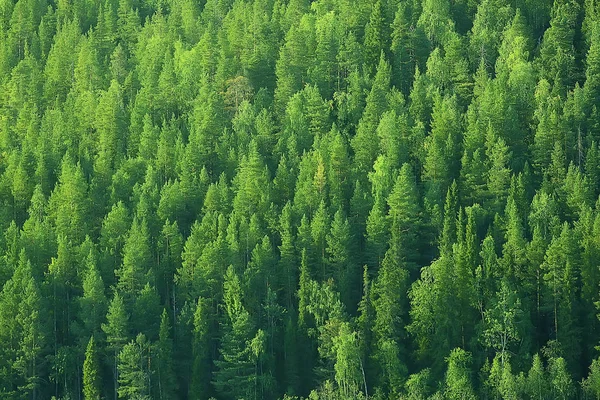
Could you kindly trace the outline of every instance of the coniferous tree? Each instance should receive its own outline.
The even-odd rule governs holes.
[[[445,383],[446,387],[445,392],[445,397],[449,399],[475,399],[476,397],[472,385],[469,368],[472,359],[471,354],[459,348],[452,351],[447,359],[448,366],[447,369]]]
[[[120,292],[124,294],[128,301],[131,301],[142,289],[147,281],[146,274],[151,259],[150,246],[146,225],[143,221],[140,225],[139,219],[135,218],[133,222],[123,248],[123,263],[121,269],[117,271],[119,279],[117,286]]]
[[[120,398],[150,399],[150,378],[151,372],[149,369],[150,351],[150,345],[143,334],[139,334],[134,341],[125,344],[119,354],[118,358],[119,362],[118,366],[119,374],[118,383],[119,381],[118,393]]]
[[[89,334],[96,335],[100,334],[102,322],[106,315],[108,303],[105,294],[105,286],[96,265],[94,252],[90,252],[86,258],[86,264],[87,270],[83,282],[83,295],[79,299],[80,320],[82,321],[83,329]]]
[[[388,35],[385,29],[385,22],[383,12],[384,12],[381,0],[373,4],[370,16],[369,21],[365,27],[365,37],[364,42],[365,58],[369,63],[374,62],[387,47],[385,41]],[[371,64],[369,69],[372,69],[376,66]]]
[[[351,144],[355,154],[354,160],[357,170],[369,170],[375,160],[379,146],[376,134],[377,125],[381,116],[386,110],[388,105],[387,101],[386,94],[390,86],[390,67],[386,60],[385,56],[382,52],[380,59],[371,89],[367,97],[365,109],[362,117],[358,126],[357,133],[352,140]]]
[[[577,23],[579,11],[579,5],[574,2],[555,2],[551,13],[552,17],[549,28],[545,31],[544,36],[543,43],[540,50],[541,75],[559,88],[567,88],[571,86],[571,80],[575,70],[575,61],[572,50],[575,32],[575,27]]]
[[[192,359],[192,376],[189,388],[189,396],[192,398],[206,398],[210,390],[209,383],[210,363],[209,359],[210,355],[210,333],[211,319],[209,302],[200,297],[196,306],[193,317]]]
[[[39,392],[43,362],[42,357],[46,349],[48,329],[46,323],[41,294],[36,282],[33,278],[31,264],[22,250],[13,276],[5,284],[1,293],[2,311],[0,318],[3,327],[0,333],[7,346],[3,348],[3,378],[4,386],[3,391],[10,396],[17,396],[20,392],[35,399]]]
[[[461,135],[461,119],[455,97],[446,97],[437,99],[432,116],[432,131],[425,146],[427,150],[424,166],[424,178],[427,188],[426,198],[429,206],[432,207],[437,204],[452,182],[456,178],[453,174],[457,171],[459,146]]]
[[[83,243],[88,227],[90,213],[88,193],[88,186],[81,169],[79,165],[74,165],[68,155],[63,158],[61,172],[59,179],[59,183],[56,187],[51,196],[48,203],[50,217],[54,224],[57,235],[61,235],[75,244]]]
[[[348,309],[352,309],[352,299],[356,298],[358,283],[355,278],[357,271],[356,265],[354,264],[352,246],[353,239],[351,234],[349,221],[343,215],[340,209],[335,214],[331,224],[331,229],[326,238],[327,244],[328,262],[332,269],[324,278],[333,277],[334,281],[338,283],[339,291],[342,296],[342,300]]]
[[[106,339],[108,343],[107,348],[110,352],[108,365],[110,365],[113,373],[114,398],[117,399],[119,376],[119,355],[130,336],[129,329],[129,316],[125,309],[125,305],[122,298],[116,291],[113,298],[110,303],[106,317],[107,323],[102,325],[102,329],[106,335]]]
[[[84,399],[89,400],[99,400],[101,397],[101,383],[100,366],[96,347],[94,339],[92,335],[86,349],[85,358],[83,369],[83,391]]]
[[[221,358],[215,361],[217,369],[214,375],[213,384],[218,392],[227,397],[236,398],[242,396],[257,398],[262,391],[259,378],[255,365],[262,356],[264,342],[264,333],[259,329],[255,336],[250,316],[242,303],[242,289],[239,279],[231,267],[227,271],[224,286],[224,305],[226,310],[227,326],[227,331],[220,347]]]
[[[158,377],[158,399],[168,399],[175,395],[176,385],[175,377],[173,369],[173,345],[171,337],[169,318],[166,309],[163,309],[159,333],[159,340],[157,346],[158,367],[156,368]]]
[[[598,361],[594,350],[599,342],[600,164],[600,80],[600,2],[596,0],[318,0],[79,0],[0,0],[0,307],[0,397],[9,399],[126,398],[432,398],[598,398]]]
[[[547,383],[548,378],[541,359],[539,355],[535,354],[533,357],[532,365],[527,375],[526,380],[526,393],[532,398],[544,398],[546,395],[549,388],[548,381]]]

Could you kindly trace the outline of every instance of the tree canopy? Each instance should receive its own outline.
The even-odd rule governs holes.
[[[0,0],[0,398],[5,399],[386,399],[583,399],[600,397],[600,6],[593,0]]]

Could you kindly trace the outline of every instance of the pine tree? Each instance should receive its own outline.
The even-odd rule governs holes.
[[[101,325],[106,315],[108,303],[105,294],[105,285],[97,269],[94,254],[91,250],[86,259],[86,265],[87,269],[83,281],[83,296],[79,298],[80,319],[82,322],[84,329],[87,333],[95,336],[100,334]]]
[[[74,295],[77,284],[76,262],[74,249],[71,243],[61,236],[58,245],[58,253],[57,257],[52,259],[52,263],[48,267],[48,287],[50,294],[48,296],[51,301],[50,309],[52,313],[53,327],[53,344],[55,359],[55,365],[59,368],[64,368],[64,365],[58,356],[63,345],[69,342],[72,335],[70,318],[73,305],[72,299]],[[55,377],[58,381],[58,373]]]
[[[48,206],[49,210],[49,215],[56,228],[57,235],[64,236],[66,240],[70,240],[76,245],[84,241],[88,227],[90,212],[88,194],[88,186],[86,182],[82,171],[79,165],[74,165],[67,154],[63,159],[61,168],[61,172],[58,184],[50,197]]]
[[[278,113],[282,113],[285,109],[291,96],[300,90],[303,81],[307,72],[309,57],[311,53],[309,47],[311,43],[308,39],[309,32],[307,28],[308,19],[302,19],[300,24],[294,22],[285,36],[285,44],[281,48],[275,69],[277,80],[277,85],[275,91],[275,102]]]
[[[576,249],[572,231],[565,222],[559,235],[553,238],[547,251],[541,268],[544,273],[543,277],[545,285],[544,308],[550,316],[552,335],[563,348],[568,356],[567,361],[574,364],[574,360],[581,351],[581,346],[578,322],[573,316],[573,312],[578,309],[578,302],[574,294],[574,286],[579,279],[580,269],[579,253]]]
[[[447,256],[451,254],[453,245],[456,241],[457,228],[458,202],[458,186],[454,180],[447,192],[444,209],[443,224],[442,232],[439,241],[440,255],[445,255]]]
[[[344,210],[348,209],[349,204],[348,200],[350,196],[350,183],[352,178],[351,171],[351,160],[349,154],[349,150],[347,142],[343,135],[339,131],[335,124],[328,135],[332,136],[328,151],[327,180],[327,185],[329,189],[329,193],[331,204],[339,204]]]
[[[308,269],[307,251],[304,247],[301,252],[301,261],[299,279],[299,288],[297,294],[299,302],[298,305],[299,319],[299,323],[302,325],[304,321],[304,315],[306,311],[308,304],[308,286],[310,283],[310,272]]]
[[[559,399],[567,399],[572,398],[575,389],[573,386],[572,378],[567,369],[566,361],[561,357],[557,358],[551,358],[548,363],[549,381],[551,385],[550,386],[553,397]]]
[[[360,348],[360,352],[363,366],[366,371],[370,371],[369,364],[367,364],[368,358],[370,354],[372,343],[372,332],[374,316],[374,312],[371,293],[372,289],[372,283],[370,279],[368,267],[365,265],[363,269],[362,296],[358,306],[357,328]]]
[[[83,367],[83,394],[85,400],[99,400],[101,397],[101,383],[100,366],[96,346],[94,340],[94,336],[91,336],[85,352],[85,359]]]
[[[429,382],[430,380],[430,369],[424,369],[417,373],[410,375],[405,384],[407,393],[407,399],[416,400],[423,400],[427,398],[431,398],[430,394],[431,390]]]
[[[137,295],[133,304],[129,306],[131,311],[132,330],[135,332],[143,333],[147,339],[153,342],[159,338],[159,333],[161,309],[160,298],[154,286],[147,282]]]
[[[266,211],[270,203],[270,179],[268,170],[265,166],[259,153],[256,142],[251,142],[248,157],[244,157],[240,163],[240,168],[234,182],[236,194],[233,203],[234,209],[243,215],[248,217],[255,213],[263,215]]]
[[[250,260],[244,273],[244,280],[246,292],[253,294],[247,297],[247,307],[250,313],[257,315],[260,311],[267,297],[270,287],[280,287],[280,283],[283,278],[275,267],[276,263],[276,259],[269,236],[264,236],[255,246],[250,255]]]
[[[133,340],[129,343],[125,344],[119,354],[118,358],[119,362],[118,366],[119,374],[118,383],[119,381],[118,393],[120,398],[130,398],[134,399],[147,400],[151,399],[150,384],[150,378],[152,371],[149,370],[151,354],[150,353],[150,344],[143,334],[139,334],[133,342]]]
[[[380,197],[377,197],[369,214],[366,222],[366,242],[365,247],[366,253],[365,257],[370,266],[375,267],[379,267],[380,266],[387,247],[386,246],[389,241],[389,220],[385,217],[384,199]]]
[[[379,376],[379,384],[387,393],[394,394],[399,392],[407,371],[403,346],[404,332],[404,327],[406,316],[406,304],[398,299],[398,294],[405,293],[407,289],[408,272],[398,260],[398,255],[394,253],[394,246],[386,254],[377,279],[374,283],[372,293],[374,314],[375,312],[373,331],[376,349],[373,356],[380,367]]]
[[[447,360],[448,365],[445,382],[446,383],[445,398],[450,399],[475,399],[476,397],[472,386],[470,374],[470,365],[472,358],[471,354],[462,349],[458,348],[453,350]]]
[[[386,39],[388,35],[385,28],[385,23],[381,1],[376,1],[371,10],[369,21],[365,27],[365,37],[364,41],[365,57],[368,63],[374,63],[369,65],[367,70],[371,71],[375,69],[374,61],[387,49]]]
[[[366,105],[361,119],[359,123],[356,135],[351,141],[351,145],[354,151],[355,155],[354,161],[356,170],[361,171],[370,170],[376,157],[379,147],[379,143],[376,131],[381,115],[386,111],[388,104],[386,94],[390,87],[391,72],[390,67],[382,52],[380,59],[371,89],[366,100]]]
[[[404,164],[400,170],[399,174],[392,191],[387,200],[389,208],[388,214],[389,226],[391,227],[390,248],[397,252],[397,263],[405,263],[408,270],[414,270],[418,259],[418,237],[415,229],[419,223],[419,213],[420,213],[417,189],[415,179],[413,173],[409,164]]]
[[[594,288],[598,286],[598,281],[600,277],[594,267],[600,254],[599,251],[597,235],[600,228],[600,218],[588,208],[583,212],[575,226],[575,235],[580,238],[578,239],[581,251],[581,280],[582,284],[581,291],[581,310],[589,310],[587,316],[585,311],[582,320],[582,328],[583,336],[582,341],[585,353],[586,344],[594,341],[595,335],[590,335],[585,332],[593,332],[598,321],[596,314],[596,308],[591,305],[597,301],[598,293]],[[592,359],[588,358],[589,362]]]
[[[122,298],[116,291],[113,298],[110,303],[106,317],[107,323],[102,325],[102,329],[106,335],[108,345],[107,349],[112,353],[109,358],[113,374],[114,394],[115,400],[117,399],[119,376],[119,370],[118,366],[119,360],[119,355],[130,336],[129,331],[129,317],[125,309],[125,305]]]
[[[524,274],[524,266],[526,262],[525,257],[525,230],[514,199],[509,198],[507,202],[505,213],[506,217],[506,225],[505,242],[503,246],[503,257],[501,262],[505,271],[505,276],[509,277],[517,275],[520,278],[527,278],[519,274]]]
[[[326,279],[326,265],[327,261],[326,257],[327,241],[327,235],[330,229],[330,217],[323,201],[322,201],[311,221],[311,226],[312,248],[314,252],[316,266],[320,267],[317,275],[323,279]]]
[[[183,238],[180,232],[177,222],[170,223],[170,221],[166,220],[158,240],[157,246],[159,250],[159,257],[157,263],[157,267],[155,271],[158,292],[163,300],[167,299],[171,299],[174,294],[173,279],[177,270],[181,265],[181,257],[183,249]]]
[[[600,95],[600,71],[598,68],[598,62],[600,59],[600,29],[597,28],[592,30],[591,34],[590,45],[586,60],[586,78],[584,88],[586,102],[588,109],[588,113],[591,112],[593,107],[597,104],[598,98]],[[594,131],[595,135],[599,135],[597,131]],[[597,136],[595,138],[597,141]]]
[[[464,345],[466,340],[460,330],[461,326],[454,322],[461,320],[461,314],[465,315],[470,311],[461,309],[460,299],[456,295],[459,291],[453,263],[453,256],[442,256],[422,270],[420,279],[413,283],[409,292],[411,322],[407,327],[408,332],[413,335],[418,346],[417,355],[428,362],[436,373],[442,372],[445,357],[450,354],[454,346]]]
[[[409,161],[410,154],[409,152],[412,148],[413,143],[410,137],[407,117],[405,113],[399,115],[393,110],[385,113],[382,116],[377,129],[377,133],[380,140],[380,148],[381,153],[386,155],[389,160],[390,165],[395,168],[399,168],[405,163]]]
[[[535,354],[533,357],[532,365],[527,375],[526,380],[526,393],[532,398],[545,398],[546,395],[549,388],[548,379],[546,375],[542,361],[539,355]]]
[[[44,267],[50,263],[52,255],[56,253],[56,245],[57,241],[47,214],[48,208],[47,200],[43,193],[41,185],[36,185],[30,202],[30,206],[28,211],[29,217],[24,223],[20,234],[20,238],[21,245],[30,259],[34,270],[34,276],[41,276],[41,272]]]
[[[0,296],[1,307],[0,318],[2,325],[0,332],[0,337],[6,345],[2,350],[4,391],[9,395],[25,394],[34,398],[40,393],[41,378],[44,372],[42,359],[46,350],[48,326],[45,317],[45,309],[39,288],[33,277],[31,264],[22,250],[13,276],[5,284]]]
[[[209,302],[205,299],[199,298],[197,303],[193,312],[192,329],[191,335],[192,337],[192,373],[189,385],[189,394],[190,398],[201,399],[207,398],[211,390],[209,385],[210,381],[211,362],[210,361],[210,341],[211,311]]]
[[[158,399],[170,399],[175,395],[176,383],[173,367],[173,345],[171,337],[169,317],[165,308],[162,312],[159,334],[159,340],[157,346],[157,350],[158,364],[157,368],[158,382]]]
[[[457,178],[454,172],[459,170],[458,166],[461,134],[461,120],[456,97],[444,97],[437,100],[434,107],[432,118],[432,126],[431,133],[425,145],[427,153],[424,166],[424,174],[423,178],[426,183],[427,190],[426,199],[430,206],[440,203],[440,201],[453,179]]]
[[[357,269],[353,259],[353,253],[352,249],[353,239],[351,234],[349,221],[343,215],[342,211],[338,210],[335,214],[331,225],[331,229],[326,238],[327,246],[326,251],[328,255],[328,262],[332,270],[327,272],[324,278],[333,277],[342,298],[342,302],[345,304],[347,309],[352,309],[352,299],[357,298],[358,287],[358,283],[355,278]]]
[[[392,61],[393,73],[392,80],[395,86],[401,90],[406,96],[409,93],[412,80],[414,76],[415,70],[418,64],[422,65],[425,53],[429,50],[427,40],[423,30],[419,28],[415,29],[411,22],[411,17],[412,11],[409,5],[405,3],[399,3],[394,19],[391,25],[392,30],[391,37],[391,44],[390,48],[393,56]]]
[[[106,284],[111,284],[114,278],[114,271],[122,264],[122,254],[123,248],[131,222],[130,215],[124,203],[120,201],[112,206],[111,210],[107,213],[102,222],[102,226],[100,230],[99,251],[100,251],[99,262],[99,269]]]
[[[600,394],[600,380],[599,382],[600,367],[598,359],[592,361],[588,377],[582,382],[583,389],[585,393],[586,393],[590,396],[594,396],[597,398]]]
[[[336,57],[340,43],[340,38],[341,34],[340,29],[339,20],[334,13],[327,13],[318,19],[315,24],[317,32],[315,54],[315,66],[309,69],[308,73],[311,78],[311,81],[315,82],[321,93],[327,98],[331,98],[336,87],[339,89],[340,83],[337,74],[336,61]]]
[[[575,28],[579,17],[579,7],[578,3],[565,1],[566,2],[555,2],[551,12],[552,16],[550,23],[550,27],[546,30],[540,51],[540,58],[541,76],[551,82],[563,91],[572,86],[572,78],[575,71],[575,59],[572,53],[572,49],[574,45]]]
[[[473,65],[483,65],[488,70],[492,70],[496,62],[502,38],[502,35],[514,12],[508,3],[504,1],[485,0],[481,2],[477,7],[477,12],[473,21],[472,35],[470,41],[470,55]]]
[[[504,207],[504,202],[507,195],[510,184],[510,176],[511,172],[510,167],[510,152],[503,139],[498,137],[492,132],[488,130],[487,139],[487,157],[489,161],[489,170],[487,176],[487,187],[492,203],[489,208],[491,212],[499,213]]]
[[[337,383],[340,388],[341,395],[345,398],[351,398],[357,396],[362,379],[361,372],[361,365],[358,342],[356,332],[351,331],[348,323],[342,323],[338,334],[333,340],[336,361],[335,366],[335,378]]]
[[[292,305],[293,294],[296,289],[297,277],[298,275],[295,263],[297,259],[296,251],[294,247],[294,239],[292,213],[291,203],[288,202],[284,207],[281,213],[280,220],[280,230],[281,244],[279,248],[280,257],[279,262],[283,271],[283,282],[285,304],[287,309],[291,309]]]
[[[58,24],[53,46],[51,48],[45,65],[44,72],[46,78],[44,86],[44,91],[45,99],[50,102],[58,101],[62,103],[65,100],[71,84],[71,80],[78,52],[75,50],[81,36],[77,21],[64,21],[63,23]]]
[[[123,262],[122,266],[117,272],[119,279],[117,287],[125,297],[126,301],[130,302],[133,296],[137,295],[147,282],[146,272],[149,270],[151,257],[149,238],[145,221],[140,223],[138,219],[134,218],[123,248]]]
[[[252,322],[248,313],[242,303],[241,285],[239,279],[231,267],[227,271],[224,284],[224,304],[226,311],[226,331],[220,347],[221,359],[214,361],[217,369],[213,375],[213,384],[218,392],[224,396],[234,398],[250,396],[257,398],[258,377],[255,370],[253,357],[260,357],[261,350],[255,356],[248,346],[256,340],[261,340],[260,329],[254,337]]]
[[[559,99],[550,93],[551,87],[547,80],[541,80],[538,84],[535,95],[537,102],[537,109],[534,114],[538,124],[534,139],[533,150],[533,166],[538,168],[543,171],[549,166],[550,162],[549,156],[551,153],[555,142],[560,139],[558,123],[560,114],[559,105]]]
[[[422,5],[422,12],[418,20],[418,26],[424,29],[430,41],[435,45],[445,44],[449,34],[454,31],[454,23],[451,16],[450,9],[450,2],[446,0],[425,0]]]

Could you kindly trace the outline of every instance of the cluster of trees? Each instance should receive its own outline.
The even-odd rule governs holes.
[[[311,399],[546,399],[600,398],[600,319],[600,1],[583,0],[0,0],[0,349],[0,397],[4,399],[266,399],[307,397]]]

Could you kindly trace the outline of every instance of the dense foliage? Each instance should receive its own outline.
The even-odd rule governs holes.
[[[1,399],[268,399],[306,397],[313,399],[550,399],[600,398],[600,319],[600,1],[591,0],[0,0],[0,389]]]

